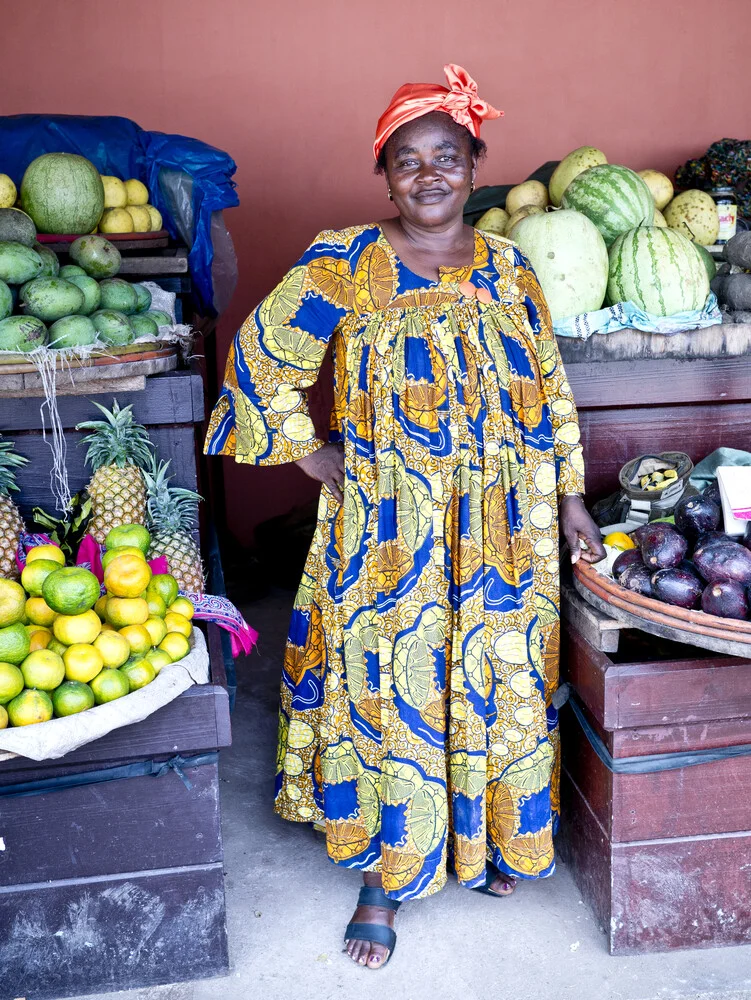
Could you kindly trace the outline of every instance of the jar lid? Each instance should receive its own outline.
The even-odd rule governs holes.
[[[725,195],[734,196],[735,193],[733,187],[717,187],[711,192],[713,196],[723,196]]]

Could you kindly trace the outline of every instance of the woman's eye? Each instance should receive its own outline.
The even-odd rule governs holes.
[[[445,163],[452,163],[456,162],[457,157],[447,154],[439,157],[439,161]]]

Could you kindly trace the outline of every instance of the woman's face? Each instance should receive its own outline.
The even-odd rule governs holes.
[[[465,203],[470,194],[476,171],[476,159],[471,155],[470,134],[443,112],[435,112],[401,126],[390,139],[386,148],[386,175],[393,200],[402,218],[422,227],[439,228],[461,217]]]

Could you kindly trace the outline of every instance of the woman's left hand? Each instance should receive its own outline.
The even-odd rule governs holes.
[[[562,497],[560,504],[560,521],[561,531],[570,548],[572,564],[576,563],[580,558],[589,563],[595,563],[605,558],[606,554],[600,530],[588,512],[581,497],[573,495]],[[586,543],[587,548],[582,548],[581,541]]]

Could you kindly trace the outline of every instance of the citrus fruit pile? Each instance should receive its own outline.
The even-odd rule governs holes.
[[[178,583],[171,574],[153,574],[145,558],[151,540],[148,532],[142,525],[122,525],[109,531],[102,560],[106,593],[101,596],[98,578],[84,567],[66,566],[63,552],[55,545],[41,545],[29,550],[20,583],[0,578],[0,728],[28,725],[70,715],[119,698],[152,682],[163,666],[181,659],[189,653],[194,607],[188,599],[178,596]]]

